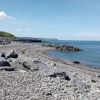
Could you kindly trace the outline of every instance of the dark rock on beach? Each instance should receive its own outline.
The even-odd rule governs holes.
[[[80,62],[78,61],[73,61],[74,64],[80,64]]]
[[[11,66],[9,62],[7,61],[0,61],[0,66]]]
[[[15,71],[15,68],[9,67],[3,69],[6,71]]]
[[[30,66],[27,62],[23,62],[22,64],[26,70],[27,69],[30,70],[31,68],[31,64]]]
[[[2,51],[1,57],[5,57],[5,55]]]
[[[53,94],[51,93],[47,93],[46,96],[51,96]]]
[[[36,60],[32,62],[35,64],[40,64],[42,62],[38,60]]]
[[[14,52],[11,53],[11,54],[6,57],[6,59],[13,58],[18,58],[18,54]]]
[[[59,73],[54,73],[50,75],[49,76],[54,78],[59,77],[62,79],[64,79],[68,81],[70,81],[71,80],[67,74],[66,72],[57,72]]]

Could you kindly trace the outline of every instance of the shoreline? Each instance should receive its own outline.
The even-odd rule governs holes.
[[[62,63],[66,65],[68,65],[75,68],[79,68],[81,70],[93,72],[97,72],[99,74],[100,73],[100,69],[95,68],[91,68],[90,66],[79,64],[75,64],[69,60],[63,59],[52,57],[50,57],[47,53],[48,50],[50,50],[52,49],[49,49],[45,50],[41,51],[43,52],[40,51],[36,52],[38,55],[44,57],[44,58],[52,60],[58,62]],[[39,53],[41,54],[38,54]]]
[[[40,44],[35,44],[36,45],[42,46],[40,47],[40,50],[39,49],[35,50],[35,52],[38,56],[44,57],[44,59],[52,60],[52,61],[58,62],[69,66],[73,68],[80,69],[80,70],[88,71],[89,72],[90,71],[90,72],[94,72],[94,73],[97,72],[97,73],[100,73],[100,69],[90,67],[86,65],[85,64],[83,65],[83,64],[75,64],[69,60],[66,60],[66,59],[60,59],[60,58],[51,57],[47,53],[48,50],[54,50],[53,48],[50,48],[50,47],[45,47]],[[34,46],[34,44],[31,44],[31,43],[16,43],[14,42],[14,44],[16,44],[16,45],[21,45],[24,44],[25,45],[27,44],[27,46],[29,46],[29,47],[25,47],[25,50],[24,51],[28,51],[30,48],[32,49],[30,46],[30,45]],[[8,48],[9,46],[13,47],[12,44],[11,45],[7,46]],[[6,47],[6,45],[4,47]],[[2,46],[0,46],[1,48]],[[22,50],[23,51],[23,50]]]
[[[96,69],[100,70],[100,66],[99,66],[93,65],[95,66],[83,63],[78,60],[73,60],[65,59],[62,57],[63,58],[58,57],[58,58],[53,56],[49,56],[48,53],[45,52],[49,52],[47,51],[52,50],[56,52],[58,50],[53,49],[48,49],[50,50],[47,50],[43,53],[50,57],[52,57],[56,59],[64,60],[73,64],[75,64],[74,61],[79,61],[79,64],[76,65],[78,65],[90,68],[95,69]],[[60,52],[62,52],[61,50]],[[60,51],[58,51],[58,52],[59,52]]]

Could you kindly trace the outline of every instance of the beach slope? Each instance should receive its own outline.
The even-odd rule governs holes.
[[[0,56],[2,52],[5,52],[5,56],[9,55],[11,53],[9,52],[13,50],[18,54],[18,58],[15,59],[15,58],[6,59],[2,57],[0,57],[0,61],[7,61],[11,65],[9,69],[9,66],[4,66],[0,66],[0,100],[100,100],[100,70],[96,69],[94,69],[71,63],[70,61],[66,61],[66,60],[49,57],[47,55],[45,51],[52,48],[45,47],[41,45],[37,44],[21,43],[11,43],[13,44],[4,45],[0,45]],[[13,70],[9,70],[12,68],[13,68]],[[5,68],[7,67],[8,69],[8,70]]]

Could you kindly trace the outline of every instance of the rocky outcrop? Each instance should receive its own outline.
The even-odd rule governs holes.
[[[54,45],[50,44],[46,46],[48,47],[52,47],[56,49],[56,50],[63,51],[81,51],[81,49],[80,48],[69,45]]]

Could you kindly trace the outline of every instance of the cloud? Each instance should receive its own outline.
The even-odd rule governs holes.
[[[25,28],[18,28],[15,30],[20,31],[25,31],[29,32],[32,31],[28,28],[24,29]]]
[[[15,18],[11,16],[10,16],[6,13],[4,11],[0,11],[0,20],[9,19],[10,19],[14,20]]]
[[[20,29],[15,29],[18,31],[23,31],[25,29],[18,28]]]

